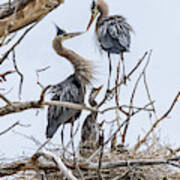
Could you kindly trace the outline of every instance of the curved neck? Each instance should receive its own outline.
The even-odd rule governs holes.
[[[99,19],[102,19],[108,17],[109,13],[109,9],[107,4],[102,0],[99,0],[97,7],[98,11],[99,9],[100,14]]]
[[[81,81],[86,84],[90,83],[91,79],[92,79],[92,67],[91,63],[87,61],[82,57],[75,53],[75,52],[64,47],[63,48],[62,41],[61,37],[56,36],[53,41],[53,47],[57,54],[65,58],[70,61],[74,68],[75,72],[79,76],[80,80]]]

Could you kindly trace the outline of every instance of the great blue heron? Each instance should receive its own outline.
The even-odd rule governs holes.
[[[72,63],[75,72],[62,82],[57,84],[52,87],[51,91],[52,95],[53,93],[52,100],[61,101],[71,102],[79,104],[83,104],[84,102],[85,89],[87,84],[89,84],[92,78],[92,70],[93,68],[91,62],[88,61],[73,51],[68,49],[63,46],[62,42],[67,39],[68,39],[79,35],[83,33],[67,33],[63,30],[56,26],[57,30],[57,34],[53,41],[53,47],[57,54],[65,58]],[[75,120],[80,116],[81,112],[81,110],[77,110],[69,108],[53,106],[49,106],[48,109],[48,116],[47,114],[48,123],[46,131],[46,137],[51,139],[61,124],[63,124],[71,122]]]
[[[100,144],[99,142],[100,132],[99,125],[97,122],[97,117],[98,113],[97,112],[93,112],[87,116],[83,124],[81,132],[81,137],[79,149],[80,154],[84,157],[89,155],[94,152],[94,150],[98,148]],[[100,88],[93,88],[91,91],[89,98],[89,104],[93,107],[97,106],[97,101],[96,103],[95,99],[99,93],[102,88],[102,86],[98,87]]]
[[[93,1],[92,3],[91,10],[91,18],[87,27],[87,31],[88,31],[92,23],[98,14],[99,16],[96,23],[96,36],[99,42],[100,47],[105,51],[108,53],[109,65],[109,67],[108,90],[110,85],[111,72],[112,68],[111,63],[111,59],[110,55],[113,54],[119,54],[123,64],[123,75],[125,79],[125,68],[123,54],[124,52],[128,52],[130,47],[131,38],[130,34],[133,30],[131,26],[127,23],[126,19],[122,16],[117,15],[111,16],[109,16],[109,12],[108,5],[102,0],[97,0],[97,2]]]

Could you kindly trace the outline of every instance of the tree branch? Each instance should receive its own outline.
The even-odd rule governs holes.
[[[12,32],[16,31],[28,25],[38,21],[41,19],[51,11],[58,7],[59,5],[63,3],[63,0],[19,0],[18,2],[15,0],[11,3],[11,5],[8,3],[1,5],[0,14],[0,37],[5,36]]]

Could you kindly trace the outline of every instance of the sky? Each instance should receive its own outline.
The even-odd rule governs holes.
[[[128,73],[147,50],[153,49],[150,65],[147,70],[147,78],[153,100],[155,100],[155,105],[159,117],[166,112],[180,88],[179,72],[180,62],[179,44],[180,40],[180,24],[179,20],[180,14],[179,8],[180,4],[179,0],[170,1],[168,0],[128,0],[124,1],[120,0],[106,0],[109,6],[111,15],[123,15],[132,26],[135,32],[132,36],[131,51],[125,55],[126,69]],[[40,81],[44,86],[59,83],[73,73],[72,65],[66,60],[58,56],[52,48],[52,41],[56,33],[53,23],[57,24],[62,28],[69,32],[84,31],[89,21],[91,0],[65,0],[65,3],[47,15],[24,39],[16,49],[16,58],[19,69],[24,75],[24,80],[22,94],[22,101],[25,101],[38,99],[41,90],[37,85],[36,70],[49,66],[48,70],[40,74]],[[20,113],[9,115],[1,118],[0,132],[19,120],[23,124],[30,125],[30,127],[17,127],[13,130],[17,133],[11,131],[0,137],[0,159],[7,157],[10,159],[19,156],[27,155],[29,153],[33,153],[37,148],[32,141],[18,134],[20,132],[30,137],[34,137],[42,143],[45,139],[46,119],[47,108],[38,111],[36,110],[30,110]],[[83,35],[67,41],[63,44],[68,48],[74,50],[84,57],[93,61],[96,66],[96,76],[97,80],[93,82],[94,87],[102,84],[106,84],[108,75],[108,63],[106,54],[100,55],[95,44],[94,27],[94,23],[89,32]],[[162,141],[175,147],[179,146],[180,142],[179,120],[180,114],[180,105],[177,104],[168,118],[163,121],[160,125],[159,132],[162,137]],[[134,118],[131,123],[126,145],[132,146],[136,141],[137,137],[147,131],[151,122],[149,122],[148,116],[143,113]],[[0,87],[3,87],[11,91],[6,95],[10,100],[18,101],[18,83],[19,77],[16,75],[9,75],[6,82],[0,84]],[[121,98],[120,103],[124,104],[128,102],[130,94],[138,74],[136,74],[131,80],[129,84],[122,89]],[[140,105],[148,103],[142,83],[138,89],[136,97],[136,103]],[[12,68],[11,54],[1,67],[1,73]],[[113,56],[113,75],[118,61],[118,56]],[[58,131],[51,142],[60,143],[59,137],[60,131]],[[112,118],[112,114],[108,113],[105,117],[100,116],[99,120]],[[81,124],[87,112],[83,112],[83,114],[76,124]],[[11,46],[7,46],[0,50],[0,55]],[[66,130],[68,137],[69,131],[68,126]],[[23,30],[16,36],[19,37]]]

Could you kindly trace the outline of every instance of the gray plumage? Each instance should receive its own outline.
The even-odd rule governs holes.
[[[96,31],[97,38],[102,49],[109,53],[119,54],[124,52],[128,52],[130,47],[131,39],[130,33],[132,30],[131,26],[127,23],[125,18],[121,16],[110,16],[98,21],[97,22],[97,33]]]
[[[84,102],[84,91],[80,81],[77,76],[76,74],[73,74],[64,81],[52,87],[51,92],[53,95],[52,100],[68,102],[71,102],[79,104],[83,104]],[[75,121],[80,115],[81,113],[81,111],[73,109],[63,107],[53,106],[49,106],[48,109],[48,124],[46,134],[47,138],[52,138],[52,137],[55,133],[61,124],[72,122],[73,118],[72,120],[73,117]]]
[[[74,74],[70,75],[67,79],[62,82],[57,84],[52,87],[50,92],[53,94],[52,99],[52,100],[70,102],[80,104],[84,104],[84,100],[85,92],[86,85],[90,83],[92,76],[92,64],[82,57],[77,54],[73,51],[66,48],[62,45],[62,42],[67,39],[68,39],[79,35],[83,33],[67,33],[56,26],[57,30],[57,34],[53,41],[53,47],[57,54],[65,58],[71,62],[74,68]],[[81,110],[76,110],[69,108],[53,106],[49,106],[48,109],[48,113],[47,117],[48,123],[46,131],[46,137],[51,139],[61,124],[63,124],[73,122],[80,116],[81,112]]]
[[[113,54],[119,54],[123,64],[123,69],[124,83],[125,81],[125,67],[123,59],[123,53],[129,51],[131,42],[131,34],[130,34],[133,30],[131,26],[127,23],[126,19],[122,16],[115,15],[113,16],[109,16],[109,12],[108,5],[102,0],[96,0],[98,1],[93,1],[91,8],[91,18],[87,27],[87,31],[98,14],[99,16],[96,22],[96,36],[100,46],[102,50],[106,51],[108,53],[109,65],[109,69],[108,88],[109,91],[110,87],[110,81],[112,68],[110,55]]]
[[[100,133],[100,128],[98,122],[97,124],[97,119],[98,113],[96,112],[92,112],[92,113],[88,115],[84,121],[81,132],[81,139],[79,149],[80,154],[84,157],[86,157],[93,153],[95,149],[96,150],[100,145],[99,143]],[[102,87],[102,86],[98,88],[93,88],[90,94],[89,99],[89,104],[93,107],[97,106],[97,102],[95,100],[96,97],[99,93]]]

